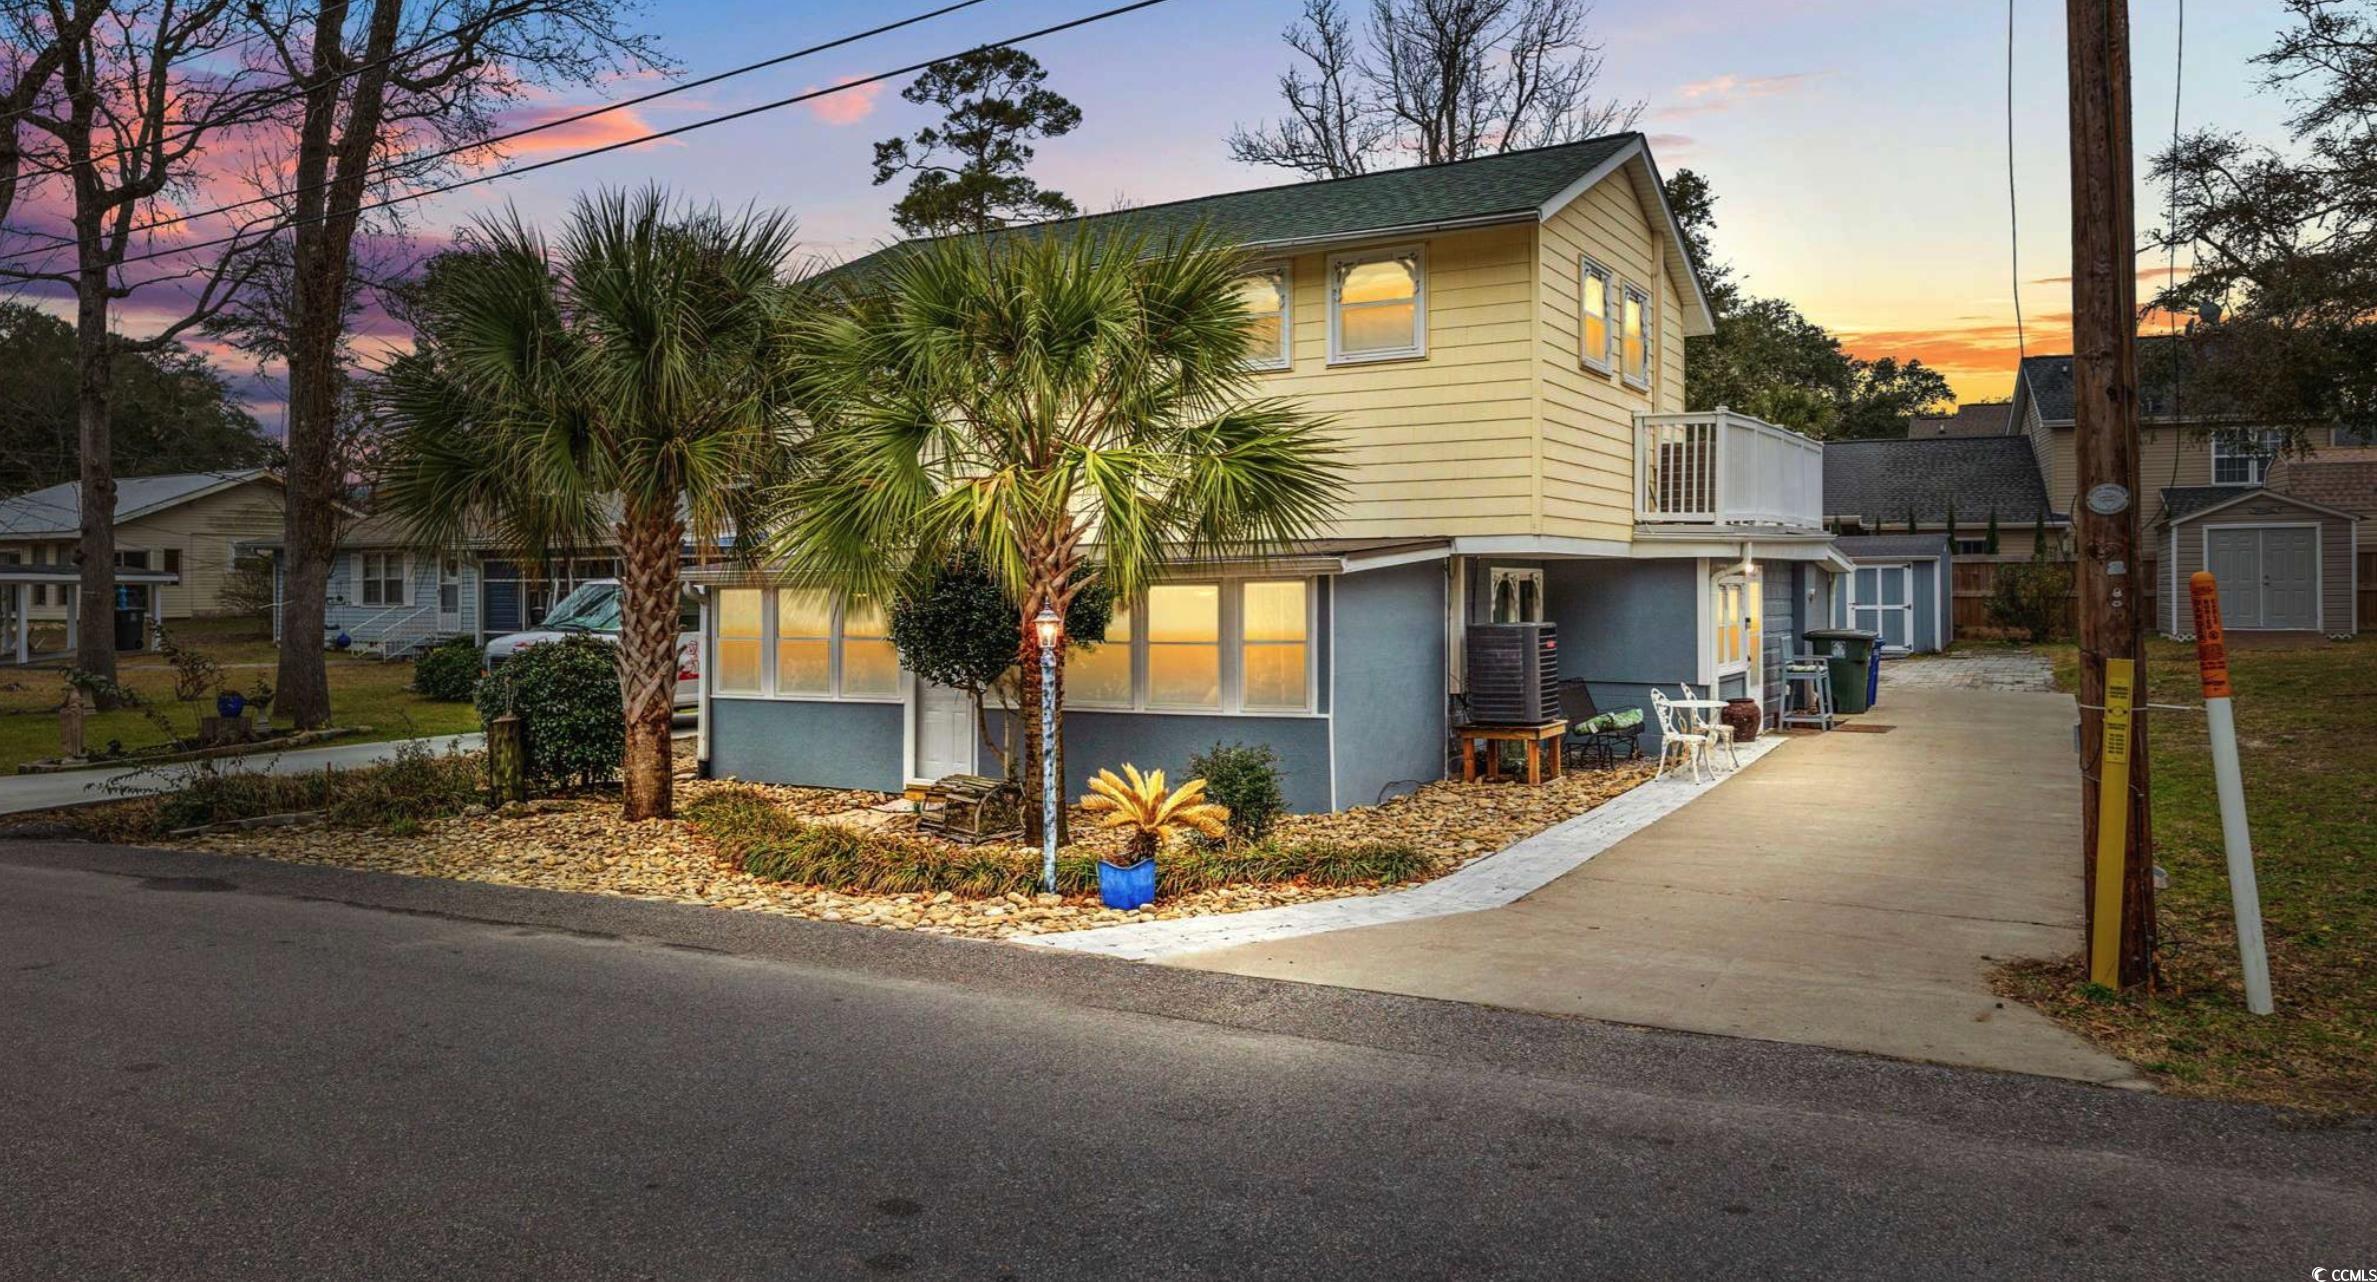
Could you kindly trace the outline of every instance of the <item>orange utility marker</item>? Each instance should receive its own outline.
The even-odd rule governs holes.
[[[2205,570],[2191,575],[2190,588],[2201,679],[2240,958],[2249,1012],[2259,1015],[2272,1014],[2273,1004],[2233,717],[2230,680],[2215,577]]]
[[[2131,721],[2135,687],[2135,661],[2127,658],[2107,658],[2106,665],[2103,724],[2098,779],[2099,812],[2090,952],[2092,981],[2108,988],[2119,987],[2119,962],[2130,783]]]

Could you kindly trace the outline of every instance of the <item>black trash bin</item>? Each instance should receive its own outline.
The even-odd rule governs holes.
[[[116,594],[116,604],[113,613],[113,648],[119,652],[135,652],[145,649],[147,644],[147,604],[143,593],[130,586],[118,586]]]
[[[1801,635],[1810,643],[1815,654],[1827,661],[1836,711],[1844,714],[1864,713],[1870,709],[1872,665],[1881,635],[1873,631],[1857,629],[1811,629]]]

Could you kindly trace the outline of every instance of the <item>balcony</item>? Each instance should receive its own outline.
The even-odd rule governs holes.
[[[1725,526],[1766,526],[1813,530],[1822,529],[1823,446],[1812,438],[1720,407],[1716,411],[1636,416],[1635,519],[1640,524]]]

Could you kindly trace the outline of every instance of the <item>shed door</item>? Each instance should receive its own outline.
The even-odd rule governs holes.
[[[2206,531],[2206,565],[2217,582],[2222,624],[2226,627],[2255,629],[2264,627],[2263,619],[2260,561],[2260,531],[2255,529],[2217,528]]]
[[[2318,626],[2317,529],[2305,527],[2264,529],[2262,553],[2265,626],[2276,629],[2312,630]]]
[[[1883,646],[1903,649],[1911,646],[1913,627],[1912,564],[1858,566],[1855,574],[1851,596],[1851,627],[1878,632]]]

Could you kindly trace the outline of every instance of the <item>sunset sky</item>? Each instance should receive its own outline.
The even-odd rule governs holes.
[[[2009,389],[2016,348],[2007,202],[2006,8],[1989,0],[1601,0],[1591,21],[1607,55],[1603,92],[1648,104],[1642,125],[1664,170],[1691,167],[1708,175],[1720,197],[1717,247],[1753,292],[1787,297],[1862,354],[1915,356],[1945,371],[1963,399],[2001,398]],[[1290,175],[1232,163],[1222,142],[1234,123],[1256,123],[1277,113],[1276,78],[1290,63],[1278,33],[1295,16],[1296,0],[1172,0],[1168,4],[1027,45],[1085,116],[1075,134],[1042,144],[1033,176],[1093,209],[1277,183]],[[928,122],[886,84],[439,199],[411,215],[425,245],[469,214],[513,200],[535,219],[555,219],[583,188],[656,179],[687,195],[783,207],[797,214],[808,249],[831,259],[862,252],[894,234],[886,212],[898,189],[869,184],[871,143]],[[2068,350],[2069,310],[2064,7],[2060,0],[2015,0],[2015,163],[2020,202],[2020,284],[2031,352]],[[812,59],[545,136],[514,153],[517,161],[679,123],[939,55],[1105,7],[1103,0],[993,0],[968,11]],[[645,21],[689,75],[704,74],[932,7],[931,0],[676,1],[648,8]],[[2183,122],[2278,138],[2286,104],[2259,89],[2249,59],[2269,45],[2281,19],[2274,3],[2199,0],[2189,7]],[[2140,152],[2157,147],[2170,131],[2178,0],[2131,0]],[[522,108],[523,120],[649,87],[616,85]],[[2140,228],[2156,226],[2157,197],[2140,186]]]

